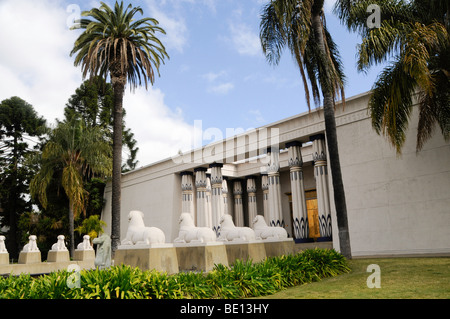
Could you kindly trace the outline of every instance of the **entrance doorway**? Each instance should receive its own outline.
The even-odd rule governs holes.
[[[312,238],[315,242],[319,236],[320,238],[320,231],[318,213],[318,208],[317,193],[315,189],[311,190],[305,191],[305,195],[306,205],[308,220],[309,229],[309,234],[308,238]],[[289,204],[291,219],[291,233],[294,234],[293,216],[292,197],[292,193],[286,193],[289,199]]]
[[[306,206],[307,210],[309,229],[309,237],[314,239],[315,241],[319,236],[320,238],[320,231],[318,213],[318,208],[317,193],[315,189],[313,190],[305,191]]]

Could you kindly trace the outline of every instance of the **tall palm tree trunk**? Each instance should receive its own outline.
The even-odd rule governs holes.
[[[74,233],[74,207],[73,200],[71,199],[69,199],[69,219],[68,217],[69,222],[69,226],[70,242],[70,248],[69,246],[70,256],[73,257],[74,257],[75,246]]]
[[[332,87],[322,83],[321,87],[324,100],[323,104],[326,136],[328,152],[330,160],[330,167],[333,187],[339,238],[341,254],[347,258],[351,258],[351,253],[350,240],[348,228],[347,213],[345,194],[342,178],[338,147],[334,107]],[[313,10],[312,21],[312,26],[315,38],[321,51],[322,59],[327,56],[324,39],[323,26],[321,18],[321,13],[323,6],[323,1],[318,0],[315,4],[318,8]]]
[[[114,97],[113,126],[113,161],[112,184],[112,190],[111,211],[112,215],[111,228],[111,234],[112,256],[113,257],[116,250],[120,243],[120,235],[121,193],[121,177],[122,155],[122,128],[123,106],[123,98],[126,80],[126,76],[122,75],[117,77],[113,76],[111,80],[112,82]]]

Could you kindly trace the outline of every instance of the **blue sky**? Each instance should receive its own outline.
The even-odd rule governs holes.
[[[173,156],[179,150],[189,150],[193,145],[194,123],[201,120],[203,131],[208,128],[218,128],[225,136],[226,128],[254,128],[307,111],[304,93],[298,69],[287,50],[278,66],[269,66],[262,53],[258,37],[261,8],[268,0],[144,0],[130,2],[135,6],[141,6],[145,16],[156,18],[168,34],[160,37],[171,57],[160,70],[161,75],[147,92],[143,87],[134,93],[126,91],[124,105],[127,111],[126,125],[134,132],[140,148],[138,155],[140,166]],[[63,118],[63,109],[69,97],[82,82],[80,69],[73,67],[73,59],[68,55],[78,34],[69,30],[69,25],[78,7],[83,11],[99,5],[99,1],[17,0],[0,0],[0,38],[2,42],[0,53],[0,100],[16,95],[26,100],[52,124],[56,118]],[[359,38],[345,29],[330,11],[335,0],[325,1],[327,25],[339,47],[347,78],[346,97],[369,91],[380,68],[374,69],[367,74],[357,73],[356,68],[356,46]],[[105,1],[112,6],[114,1]]]

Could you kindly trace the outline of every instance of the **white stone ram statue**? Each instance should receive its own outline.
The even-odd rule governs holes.
[[[214,231],[210,228],[206,227],[196,227],[192,219],[192,216],[188,213],[181,213],[179,220],[180,229],[179,227],[179,233],[178,237],[174,241],[174,243],[201,243],[216,242],[216,235]]]
[[[254,230],[248,227],[237,227],[234,223],[230,214],[224,214],[220,220],[220,235],[218,238],[219,241],[235,241],[233,242],[241,241],[246,242],[257,239]]]
[[[155,227],[146,227],[143,220],[144,214],[140,211],[134,210],[129,212],[128,219],[129,223],[127,231],[126,237],[121,243],[121,245],[147,245],[155,243],[165,243],[165,236],[164,232],[160,229]]]
[[[263,216],[262,215],[258,215],[254,218],[253,223],[253,229],[255,232],[256,238],[264,240],[265,239],[285,239],[288,237],[285,229],[281,227],[272,227],[267,225],[265,220]]]

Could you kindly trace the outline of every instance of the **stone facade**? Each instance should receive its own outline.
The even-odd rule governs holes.
[[[132,209],[144,212],[145,223],[161,228],[165,232],[167,242],[172,242],[177,235],[179,215],[185,211],[195,215],[197,226],[207,226],[217,230],[216,220],[224,213],[231,214],[237,226],[250,226],[255,213],[264,216],[267,223],[283,227],[296,242],[331,241],[335,249],[339,250],[339,244],[329,161],[324,130],[323,110],[319,108],[257,129],[124,174],[122,180],[121,230],[126,231],[127,215]],[[346,196],[352,256],[420,254],[450,254],[450,191],[450,144],[444,140],[439,131],[427,142],[421,152],[416,153],[417,107],[413,112],[403,153],[400,157],[385,139],[373,131],[367,107],[370,93],[348,98],[344,109],[338,102],[336,109],[336,120],[341,166]],[[111,218],[111,189],[108,185],[105,192],[106,203],[102,218],[109,226]],[[319,233],[312,239],[310,229],[314,222],[318,223]],[[214,149],[214,162],[208,162],[211,157],[201,155],[206,153],[210,154]]]

